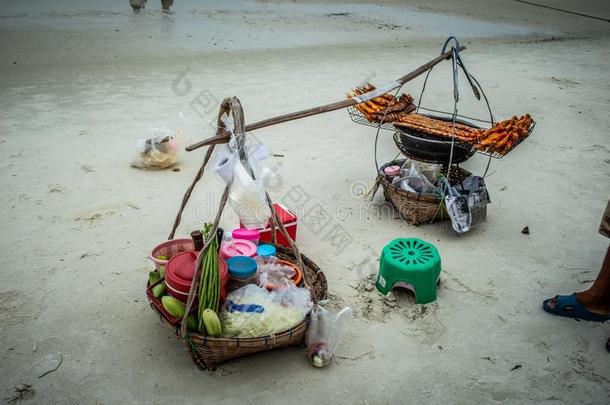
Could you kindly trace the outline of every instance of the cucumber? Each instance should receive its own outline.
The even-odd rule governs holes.
[[[163,306],[168,313],[174,317],[180,319],[185,315],[185,305],[180,301],[173,297],[169,296],[163,296],[161,300]]]
[[[205,309],[202,313],[202,317],[208,336],[217,337],[221,336],[222,332],[220,321],[217,314],[213,310],[209,309]]]
[[[159,273],[156,271],[152,271],[150,272],[149,273],[148,284],[151,285],[152,285],[159,281],[161,277]]]
[[[166,290],[166,286],[164,282],[161,282],[152,288],[152,292],[154,297],[158,298],[162,296],[165,292]]]
[[[184,318],[185,312],[185,305],[180,301],[173,297],[169,296],[163,296],[161,300],[164,308],[174,317],[180,319]],[[197,320],[193,314],[189,314],[187,321],[187,329],[193,331],[197,331]]]
[[[187,319],[187,329],[190,331],[198,332],[197,321],[195,317],[194,314],[189,314],[188,318]]]

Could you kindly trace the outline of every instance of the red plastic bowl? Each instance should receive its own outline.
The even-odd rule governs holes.
[[[187,301],[188,296],[195,271],[195,265],[199,252],[192,251],[180,253],[171,258],[168,263],[166,269],[165,280],[168,290],[168,294],[183,302]],[[219,258],[220,286],[220,302],[223,303],[227,294],[227,284],[229,277],[227,266],[225,261]]]
[[[186,303],[188,299],[188,293],[185,293],[178,291],[171,287],[171,285],[166,282],[167,291],[168,295],[172,296],[173,297],[186,304]],[[195,301],[193,302],[198,302],[198,295],[196,292],[195,297]]]

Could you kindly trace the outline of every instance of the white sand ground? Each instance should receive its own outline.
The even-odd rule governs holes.
[[[596,275],[609,241],[596,234],[600,216],[610,194],[609,24],[507,1],[474,1],[462,6],[446,0],[393,2],[377,5],[349,2],[178,2],[172,15],[162,15],[154,0],[144,14],[133,17],[125,2],[61,1],[2,2],[0,13],[0,157],[2,282],[0,286],[0,391],[4,398],[18,382],[31,384],[36,393],[30,403],[76,404],[95,403],[353,403],[360,404],[445,403],[606,403],[610,394],[610,356],[602,347],[610,334],[608,326],[552,317],[540,309],[542,298],[584,288]],[[326,230],[313,232],[307,211],[302,211],[298,239],[302,250],[324,269],[330,284],[331,306],[351,305],[356,314],[350,333],[330,368],[311,369],[299,347],[227,362],[216,373],[199,372],[172,333],[162,326],[148,305],[142,288],[151,265],[146,258],[149,249],[167,236],[182,195],[200,163],[204,151],[183,154],[179,171],[146,172],[128,167],[133,144],[149,125],[161,125],[179,111],[185,112],[189,142],[208,137],[217,102],[227,95],[240,97],[248,122],[341,99],[346,90],[366,79],[379,84],[399,76],[434,57],[447,34],[457,34],[468,48],[462,57],[484,85],[495,113],[501,117],[530,112],[538,122],[534,135],[503,160],[492,162],[488,183],[493,201],[485,224],[457,238],[446,223],[412,228],[394,215],[379,194],[373,204],[357,196],[373,176],[373,129],[353,124],[344,110],[253,132],[278,155],[270,161],[284,180],[270,191],[280,201],[297,185],[308,194],[307,209],[322,207],[330,219]],[[362,292],[363,280],[376,269],[379,252],[385,243],[397,236],[415,236],[434,242],[441,252],[444,267],[436,304],[416,307],[405,293],[397,294],[397,306],[390,307],[374,292]],[[183,235],[211,217],[222,186],[218,178],[208,172],[184,215]],[[445,64],[433,73],[425,105],[446,109],[450,104],[449,69]],[[610,18],[610,8],[605,1],[544,1]],[[339,254],[323,239],[333,225],[340,225],[354,240]],[[461,111],[484,116],[484,108],[463,88]],[[396,153],[389,131],[380,137],[380,160],[392,158]],[[480,174],[486,158],[477,155],[464,166]],[[56,372],[37,378],[61,353],[64,362]],[[421,90],[421,78],[405,88],[415,95]],[[236,224],[229,214],[222,221],[227,228]],[[191,107],[198,98],[212,107]],[[527,224],[530,236],[520,233]]]

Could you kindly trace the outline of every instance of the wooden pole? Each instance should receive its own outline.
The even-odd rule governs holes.
[[[246,131],[250,131],[277,124],[328,112],[348,107],[359,103],[355,99],[351,98],[341,101],[278,116],[267,119],[250,124],[245,127]],[[396,80],[396,81],[402,85],[412,80],[442,61],[451,57],[453,51],[449,51],[440,55],[434,59]],[[192,151],[202,147],[214,144],[227,143],[230,138],[229,132],[223,131],[215,136],[193,144],[186,147],[186,151]],[[458,52],[463,51],[466,47],[462,46],[458,49]],[[369,93],[359,96],[365,99]]]

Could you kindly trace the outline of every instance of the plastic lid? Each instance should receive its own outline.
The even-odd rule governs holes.
[[[267,244],[262,244],[264,245],[259,245],[257,249],[257,254],[260,256],[264,257],[275,256],[277,252],[275,246]]]
[[[258,230],[254,229],[239,228],[232,231],[232,235],[233,239],[250,240],[250,241],[257,240],[260,238],[260,234]]]
[[[221,257],[227,259],[234,256],[245,256],[254,257],[256,254],[256,246],[253,242],[246,240],[242,240],[236,239],[231,242],[223,243],[220,248]]]
[[[399,174],[400,172],[400,167],[398,166],[389,166],[384,169],[384,173],[388,176],[394,176]]]
[[[193,277],[195,269],[195,264],[199,252],[189,251],[191,252],[184,252],[174,256],[170,259],[166,267],[166,277],[169,282],[173,284],[190,287]]]
[[[231,276],[244,277],[248,277],[255,274],[257,269],[257,265],[255,260],[250,257],[244,256],[235,256],[228,259],[227,262],[228,269]]]

